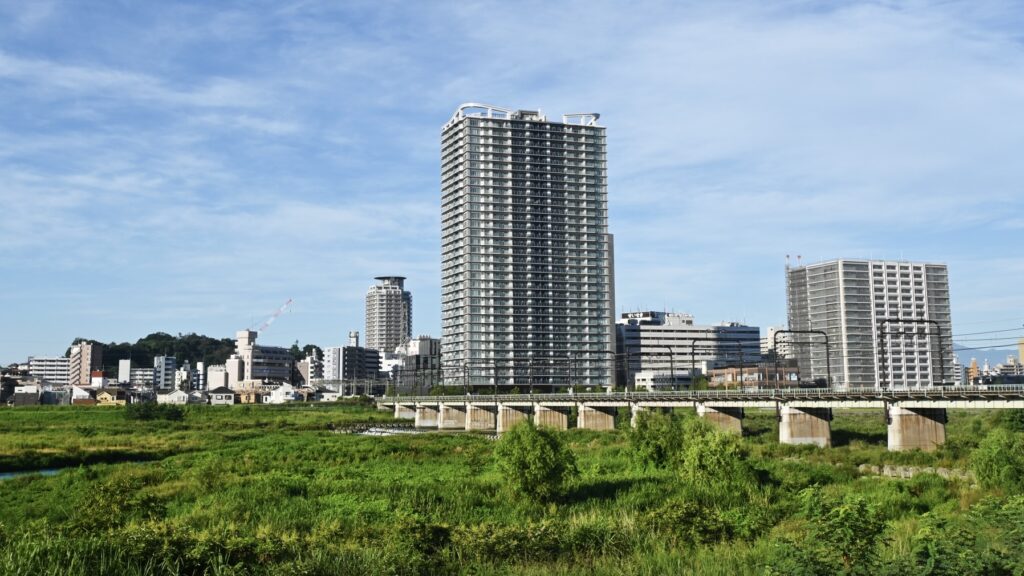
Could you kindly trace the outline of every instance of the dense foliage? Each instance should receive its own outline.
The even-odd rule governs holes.
[[[515,426],[500,438],[494,452],[499,470],[504,476],[512,490],[531,499],[542,502],[549,501],[563,495],[567,482],[578,474],[574,454],[563,443],[559,435],[548,428],[539,428],[527,420]]]
[[[989,478],[984,462],[1005,460],[1001,451],[1016,449],[1018,438],[998,415],[955,411],[950,416],[947,446],[935,453],[889,453],[884,447],[884,420],[875,412],[837,412],[831,449],[778,445],[775,414],[748,411],[746,437],[724,434],[685,414],[655,415],[637,432],[550,431],[525,425],[496,442],[483,434],[435,434],[370,437],[334,433],[349,423],[390,421],[390,416],[365,405],[185,407],[182,420],[126,418],[127,408],[9,408],[0,413],[0,470],[73,466],[54,476],[28,475],[0,481],[0,574],[154,574],[536,574],[1019,574],[1024,572],[1024,496],[998,478],[1010,478],[1002,469]],[[549,451],[551,463],[575,461],[576,475],[564,476],[556,497],[537,497],[509,487],[509,461],[532,450]],[[979,482],[938,476],[933,467],[964,470],[974,466]],[[870,466],[898,468],[913,478],[891,478],[867,470]]]

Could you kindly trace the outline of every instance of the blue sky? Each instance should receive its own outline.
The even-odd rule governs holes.
[[[785,323],[784,256],[801,254],[806,262],[836,257],[879,257],[946,262],[950,266],[955,332],[1017,327],[1024,320],[1024,8],[1020,3],[586,2],[26,2],[0,0],[0,305],[0,362],[61,353],[75,336],[127,342],[154,331],[199,333],[221,337],[262,321],[290,297],[295,304],[260,339],[266,343],[340,345],[349,329],[363,330],[363,298],[375,275],[406,275],[414,297],[414,332],[439,334],[439,130],[460,102],[471,101],[542,110],[557,118],[563,112],[598,111],[608,129],[610,225],[615,235],[618,308],[689,311],[701,322],[738,320],[762,326]]]

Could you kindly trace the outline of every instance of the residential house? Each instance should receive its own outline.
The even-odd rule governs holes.
[[[239,399],[237,393],[226,386],[222,386],[211,390],[207,393],[210,405],[231,405],[237,403]]]
[[[165,394],[157,394],[157,404],[170,404],[183,405],[189,403],[189,393],[177,389]]]
[[[122,406],[127,404],[128,394],[125,390],[116,388],[106,388],[98,391],[96,395],[96,400],[98,405],[107,406]]]

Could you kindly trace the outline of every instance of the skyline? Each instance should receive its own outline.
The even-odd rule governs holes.
[[[616,310],[663,309],[691,312],[702,323],[736,320],[763,327],[785,324],[784,256],[802,254],[804,264],[835,258],[879,258],[948,263],[955,333],[1022,326],[1024,261],[1018,237],[1024,227],[1023,168],[1014,156],[1024,142],[1024,50],[1017,32],[1024,18],[1011,3],[849,4],[831,8],[811,3],[687,5],[648,3],[632,9],[597,3],[529,4],[515,11],[485,2],[462,6],[377,4],[229,5],[225,10],[185,4],[133,7],[0,2],[0,103],[6,112],[0,126],[0,253],[5,332],[0,338],[0,362],[60,354],[77,335],[106,342],[132,341],[151,332],[194,332],[222,338],[262,321],[290,297],[294,306],[260,340],[270,344],[342,345],[349,330],[362,330],[365,292],[378,275],[404,275],[417,305],[413,333],[440,336],[440,128],[459,104],[470,101],[556,113],[594,110],[608,130],[609,228],[616,238]]]

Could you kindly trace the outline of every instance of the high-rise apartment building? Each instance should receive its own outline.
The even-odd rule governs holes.
[[[404,289],[405,278],[400,276],[382,276],[374,278],[380,282],[374,286],[370,287],[366,295],[365,325],[366,331],[366,347],[383,352],[392,352],[412,336],[412,294]]]
[[[790,330],[823,331],[828,337],[830,352],[827,358],[823,338],[815,334],[793,335],[791,345],[800,366],[801,379],[825,381],[830,362],[832,385],[854,387],[916,387],[954,381],[954,376],[948,274],[947,267],[942,264],[865,260],[840,259],[787,269],[787,296]]]
[[[76,385],[83,385],[87,386],[91,384],[91,372],[102,368],[102,353],[103,347],[101,344],[84,341],[71,346],[69,361],[69,372],[68,379],[69,383]]]
[[[569,114],[556,123],[537,111],[512,110],[477,104],[462,104],[442,129],[442,363],[451,385],[524,387],[611,386],[614,349],[612,254],[608,222],[605,128],[597,124],[599,114]]]

